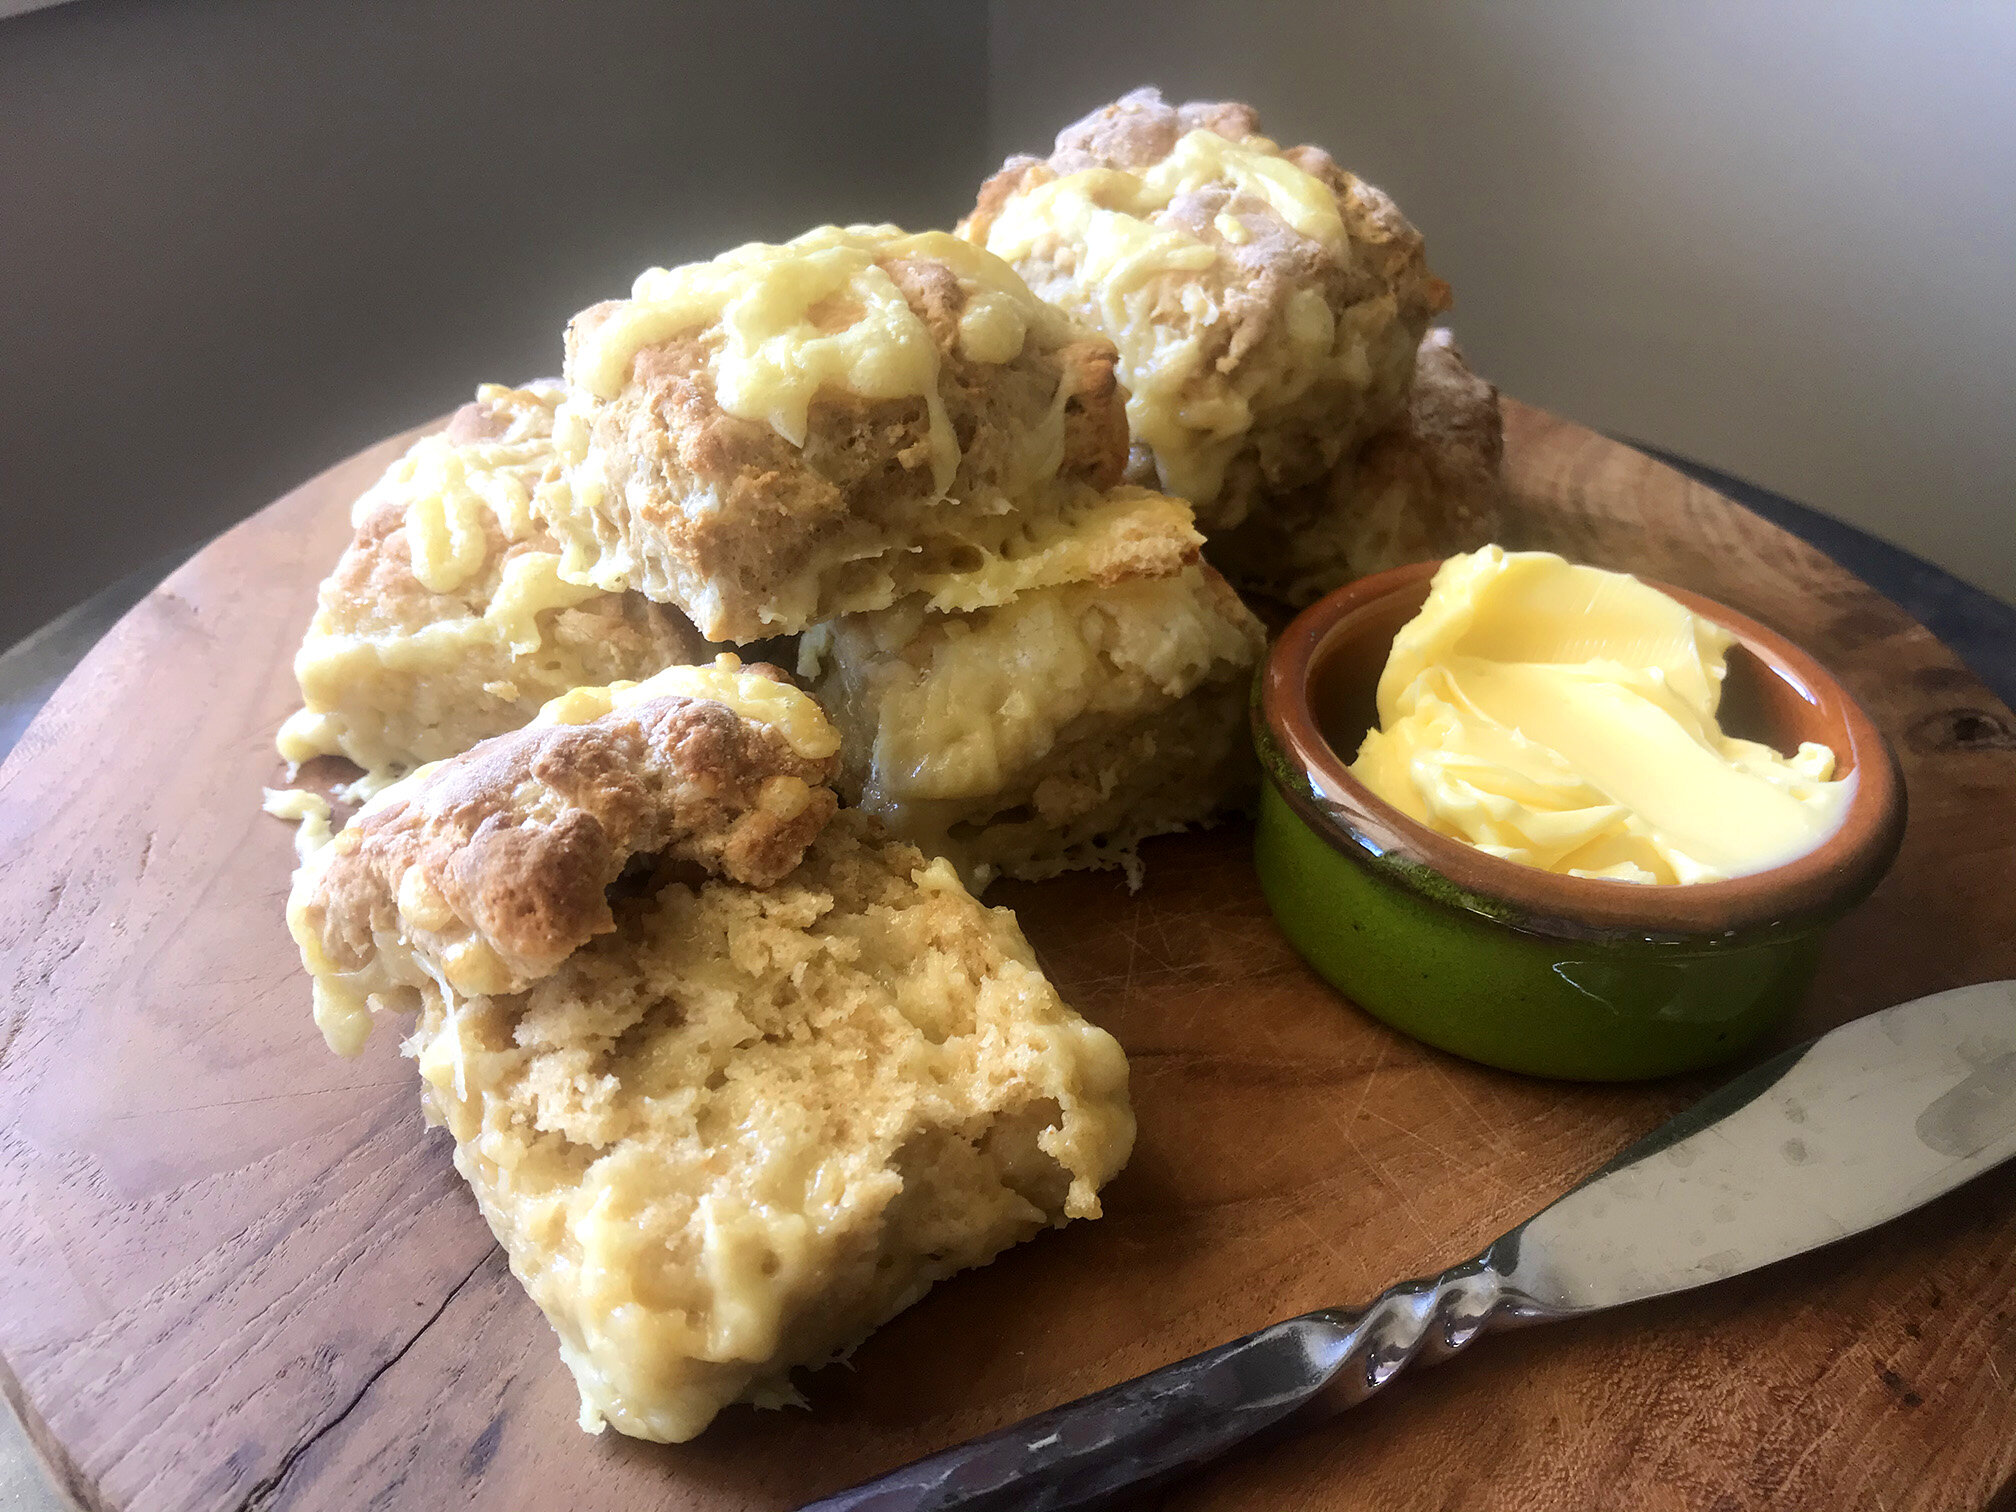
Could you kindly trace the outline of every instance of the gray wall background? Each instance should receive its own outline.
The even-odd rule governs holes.
[[[979,6],[904,0],[842,8],[822,0],[705,0],[79,0],[0,21],[0,514],[13,549],[0,554],[0,646],[167,549],[204,538],[362,445],[454,406],[482,379],[519,380],[558,370],[563,324],[577,308],[625,290],[637,270],[834,220],[948,221],[985,171],[985,13]]]
[[[997,155],[1039,148],[1085,104],[1152,81],[1174,97],[1247,97],[1277,139],[1315,142],[1392,195],[1426,236],[1431,263],[1457,291],[1450,323],[1479,369],[1510,392],[1595,427],[1661,445],[1843,517],[2016,601],[2016,5],[1854,0],[1354,0],[1245,0],[1235,5],[1162,0],[1150,25],[1112,9],[1048,0],[998,0],[991,6],[991,132]]]
[[[1314,140],[1399,199],[1459,295],[1451,320],[1480,368],[1520,397],[1726,468],[1874,530],[2016,600],[2016,6],[1560,0],[1068,4],[1053,0],[694,0],[78,0],[0,20],[0,499],[13,550],[0,556],[0,645],[166,549],[203,538],[362,444],[452,406],[480,380],[551,372],[567,315],[626,286],[635,270],[837,218],[949,224],[1002,155],[1043,148],[1060,125],[1127,87],[1156,81],[1174,96],[1250,97],[1283,140]]]

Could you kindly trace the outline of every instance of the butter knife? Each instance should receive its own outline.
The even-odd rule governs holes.
[[[1488,1330],[1567,1318],[1710,1284],[1845,1238],[1909,1212],[2016,1154],[2016,980],[1936,993],[1853,1022],[1755,1067],[1644,1138],[1550,1205],[1450,1270],[1395,1285],[1363,1308],[1319,1310],[1275,1325],[931,1456],[810,1505],[804,1512],[992,1512],[1090,1507],[1204,1461],[1261,1432],[1362,1402],[1411,1362],[1445,1360]]]

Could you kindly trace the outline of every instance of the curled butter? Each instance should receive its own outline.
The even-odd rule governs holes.
[[[1378,688],[1379,728],[1367,735],[1350,770],[1376,794],[1429,827],[1507,859],[1557,873],[1648,883],[1698,883],[1757,873],[1813,850],[1839,827],[1854,779],[1833,780],[1834,752],[1810,741],[1788,758],[1764,745],[1723,734],[1717,718],[1731,633],[1629,575],[1575,565],[1547,552],[1508,553],[1495,546],[1444,563],[1420,612],[1396,637]]]

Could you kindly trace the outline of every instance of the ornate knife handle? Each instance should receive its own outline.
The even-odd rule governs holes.
[[[1433,1362],[1457,1353],[1486,1329],[1559,1317],[1513,1287],[1493,1260],[1497,1247],[1438,1276],[1400,1283],[1360,1310],[1322,1310],[1291,1319],[918,1461],[806,1507],[803,1512],[1008,1512],[1054,1512],[1097,1505],[1120,1493],[1208,1460],[1296,1414],[1319,1416],[1362,1402],[1416,1357]]]

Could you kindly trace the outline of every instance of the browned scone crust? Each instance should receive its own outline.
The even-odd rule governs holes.
[[[434,623],[482,615],[504,566],[527,553],[557,554],[560,548],[548,530],[537,524],[517,540],[507,537],[492,518],[484,521],[485,555],[492,571],[444,594],[431,591],[415,576],[404,501],[388,500],[371,506],[322,588],[320,602],[331,619],[353,634],[418,633]],[[707,660],[712,650],[678,611],[632,593],[599,594],[558,613],[554,627],[554,643],[601,664],[588,668],[588,683],[605,683],[624,676],[638,676],[664,665]],[[530,701],[492,698],[483,722],[497,726],[482,733],[497,733],[521,723],[557,690],[548,688]],[[417,754],[418,761],[440,759],[453,751],[427,750]],[[499,651],[498,676],[510,675],[509,656]]]
[[[1127,301],[1129,323],[1145,308],[1165,351],[1172,340],[1197,344],[1196,374],[1180,401],[1210,404],[1227,392],[1252,400],[1252,426],[1215,487],[1187,483],[1179,459],[1155,454],[1137,423],[1129,480],[1189,497],[1207,534],[1236,524],[1266,496],[1307,485],[1399,415],[1408,393],[1415,347],[1431,319],[1450,303],[1448,286],[1428,271],[1422,239],[1388,196],[1344,170],[1320,147],[1279,148],[1262,137],[1255,110],[1234,102],[1167,103],[1152,88],[1135,91],[1062,130],[1050,157],[1013,156],[982,188],[960,234],[1005,255],[1038,293],[1121,343],[1121,381],[1133,388],[1137,420],[1151,378],[1130,360],[1130,341],[1081,269],[1087,250],[1068,235],[1025,251],[989,240],[1011,200],[1069,175],[1105,168],[1143,174],[1168,159],[1188,132],[1203,131],[1258,147],[1311,175],[1334,195],[1346,242],[1338,249],[1301,234],[1263,198],[1220,180],[1186,190],[1149,218],[1153,225],[1181,231],[1216,254],[1208,268],[1162,273],[1155,298]],[[1306,291],[1318,292],[1341,332],[1363,348],[1363,360],[1296,391],[1300,378],[1289,378],[1282,396],[1262,371],[1280,365],[1291,301]],[[1238,240],[1227,240],[1226,220],[1237,221]]]
[[[591,432],[606,458],[611,503],[628,502],[625,536],[675,584],[684,575],[727,584],[742,598],[761,600],[773,579],[798,574],[819,555],[856,541],[872,547],[892,531],[905,529],[934,494],[924,400],[873,400],[832,393],[813,403],[804,448],[795,447],[766,423],[730,415],[720,408],[709,369],[710,343],[705,337],[686,336],[639,351],[623,394],[598,410]],[[999,367],[974,362],[944,348],[939,391],[964,446],[953,497],[964,496],[1009,476],[1029,430],[1043,417],[1060,382],[1068,384],[1063,475],[1104,489],[1118,482],[1127,462],[1127,431],[1109,344],[1085,341]],[[741,638],[805,628],[738,618],[713,628]],[[577,317],[568,339],[598,323],[608,307],[598,306]],[[718,496],[722,507],[695,513],[684,506],[696,492]],[[929,322],[940,343],[956,338],[956,316]],[[917,523],[920,537],[929,539],[929,521]]]
[[[875,399],[824,389],[810,405],[802,448],[762,420],[729,414],[718,400],[713,365],[726,339],[718,322],[639,349],[617,396],[592,404],[588,430],[597,501],[553,512],[555,526],[587,552],[619,553],[629,582],[654,599],[678,604],[715,640],[748,641],[797,632],[835,612],[888,603],[899,589],[879,590],[881,580],[919,564],[928,569],[963,544],[963,527],[1025,497],[1034,483],[1083,483],[1102,490],[1119,482],[1127,462],[1128,429],[1111,343],[1069,325],[1070,339],[1054,343],[1033,326],[1019,352],[1005,363],[977,360],[962,347],[960,321],[974,292],[950,267],[925,257],[877,257],[939,352],[937,394],[961,450],[957,470],[942,498],[933,469],[931,418],[926,398]],[[612,300],[583,311],[568,327],[569,361],[620,304]],[[1051,471],[1032,465],[1060,392],[1063,398],[1061,462]]]
[[[970,223],[981,241],[1008,198],[1024,186],[1094,168],[1146,169],[1165,159],[1182,136],[1193,130],[1208,130],[1233,141],[1260,133],[1259,113],[1245,103],[1194,101],[1172,106],[1163,101],[1159,89],[1145,86],[1097,109],[1058,132],[1053,153],[1047,159],[1025,154],[1012,155],[980,188]],[[1328,163],[1328,155],[1307,146],[1293,152],[1309,153]],[[1229,195],[1212,193],[1219,209]]]
[[[416,775],[409,791],[389,792],[336,837],[305,901],[304,923],[318,936],[325,956],[339,972],[364,969],[385,939],[403,934],[412,951],[472,992],[518,991],[548,973],[586,941],[615,927],[606,892],[634,858],[690,864],[747,885],[767,887],[790,871],[838,805],[828,785],[835,762],[801,758],[780,735],[711,700],[668,696],[625,707],[583,725],[539,724],[492,739]]]
[[[553,464],[549,437],[560,386],[551,382],[514,390],[492,385],[458,409],[442,432],[416,443],[355,506],[355,534],[318,592],[318,608],[295,666],[306,706],[282,731],[282,752],[293,762],[335,754],[387,776],[458,753],[477,741],[524,725],[545,701],[575,686],[641,678],[667,666],[708,660],[711,649],[677,610],[629,592],[567,592],[513,613],[509,585],[526,569],[558,562],[559,543],[531,510],[531,495]],[[508,523],[492,507],[477,510],[471,522],[482,538],[479,559],[452,584],[432,589],[416,569],[411,511],[465,480],[482,482],[494,500],[516,491],[521,509]],[[423,482],[415,467],[447,465],[455,484]]]
[[[1497,538],[1503,515],[1503,428],[1497,388],[1470,370],[1450,331],[1435,328],[1422,340],[1407,411],[1399,422],[1372,439],[1357,455],[1344,458],[1321,483],[1270,503],[1236,530],[1211,539],[1207,551],[1212,561],[1241,589],[1299,607],[1347,581],[1411,563],[1478,549]]]

